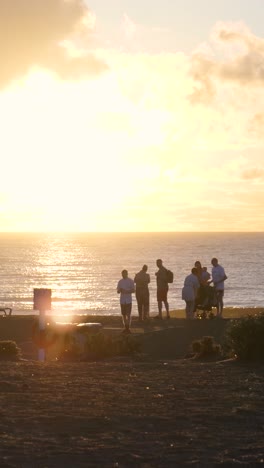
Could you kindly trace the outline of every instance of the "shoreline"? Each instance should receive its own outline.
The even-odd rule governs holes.
[[[59,319],[67,319],[77,317],[83,317],[86,319],[90,317],[92,319],[109,320],[118,318],[122,317],[120,311],[113,313],[98,313],[89,311],[85,312],[74,311],[62,313],[63,312],[59,313],[55,311],[46,311],[46,317],[50,319],[54,318]],[[223,318],[237,318],[242,317],[249,314],[254,314],[264,312],[264,304],[263,307],[258,306],[242,307],[237,306],[233,307],[228,307],[224,308],[223,314]],[[11,316],[7,316],[4,318],[16,317],[23,318],[32,317],[30,318],[38,317],[39,314],[38,311],[24,311],[12,310]],[[185,318],[185,308],[181,309],[174,309],[170,311],[170,316],[175,319],[179,318],[180,319]],[[138,316],[136,306],[132,310],[132,320],[137,320]],[[152,320],[157,315],[157,311],[153,311],[149,313]],[[163,309],[163,313],[165,316],[165,312]]]

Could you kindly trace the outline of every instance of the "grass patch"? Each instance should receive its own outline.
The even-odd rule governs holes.
[[[257,308],[249,307],[245,308],[235,307],[225,307],[223,313],[223,317],[231,319],[240,318],[250,315],[254,315],[258,313],[264,313],[264,308]],[[170,314],[172,318],[186,318],[186,314],[184,309],[180,310],[174,310],[170,311]],[[215,314],[216,312],[216,308],[213,308],[213,313]]]

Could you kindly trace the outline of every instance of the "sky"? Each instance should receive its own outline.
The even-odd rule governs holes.
[[[84,232],[163,231],[219,232],[264,231],[264,42],[263,33],[264,15],[263,0],[138,0],[0,0],[0,111],[1,137],[0,232],[80,231]]]

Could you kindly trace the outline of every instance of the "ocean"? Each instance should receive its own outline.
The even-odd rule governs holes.
[[[151,278],[150,289],[150,313],[157,312],[155,275],[157,258],[161,258],[165,266],[174,272],[174,283],[170,285],[169,297],[170,309],[184,309],[185,304],[180,297],[185,276],[190,273],[195,261],[199,260],[211,272],[211,258],[216,257],[225,269],[227,277],[224,301],[226,307],[264,307],[264,274],[262,262],[264,233],[81,233],[0,233],[0,307],[12,307],[14,314],[27,314],[38,313],[33,311],[33,288],[50,288],[52,292],[52,314],[120,314],[119,297],[116,291],[117,282],[121,277],[121,270],[126,268],[131,278],[140,270],[143,264],[147,264]],[[133,311],[136,315],[136,301],[134,297]]]

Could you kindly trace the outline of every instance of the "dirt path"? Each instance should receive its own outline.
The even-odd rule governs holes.
[[[229,320],[204,320],[188,321],[184,319],[176,319],[172,318],[170,321],[166,320],[160,321],[153,319],[146,323],[139,323],[135,318],[132,323],[132,331],[135,336],[138,335],[139,339],[142,344],[142,352],[150,355],[155,358],[176,358],[183,357],[189,352],[192,341],[200,338],[203,336],[213,336],[217,343],[221,343],[223,339],[226,327],[228,326]],[[23,357],[29,359],[37,359],[37,349],[32,342],[32,330],[34,321],[34,317],[27,317],[11,316],[13,317],[0,318],[0,340],[14,340],[22,350]],[[122,323],[120,317],[107,316],[105,317],[86,317],[85,319],[80,317],[75,321],[99,321],[103,326],[103,333],[120,334],[122,331]]]

